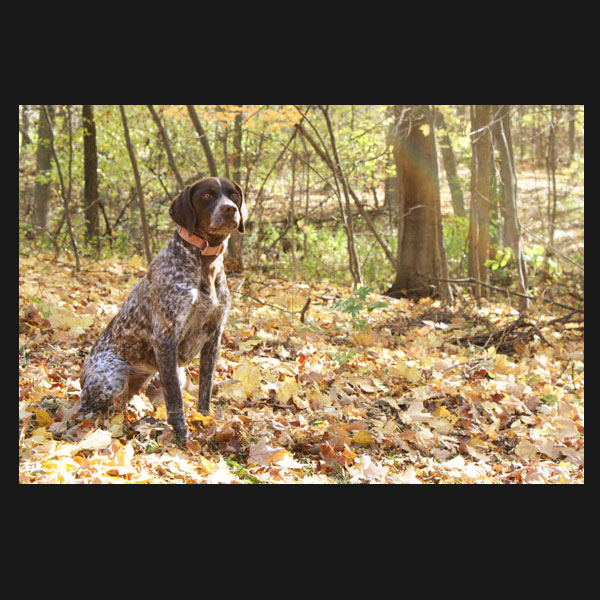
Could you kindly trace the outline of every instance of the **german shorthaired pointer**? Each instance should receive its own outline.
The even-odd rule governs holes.
[[[176,232],[150,264],[148,272],[136,285],[117,314],[99,337],[81,370],[81,412],[105,408],[114,400],[125,401],[138,392],[154,373],[158,371],[164,394],[168,418],[179,440],[184,441],[187,436],[181,389],[182,368],[201,353],[198,409],[208,415],[213,377],[223,329],[230,307],[230,296],[223,267],[223,254],[230,234],[236,228],[243,234],[246,211],[241,186],[227,179],[210,177],[187,186],[172,202],[169,213],[178,226]]]

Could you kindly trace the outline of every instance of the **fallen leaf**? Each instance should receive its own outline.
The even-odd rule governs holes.
[[[529,459],[534,457],[537,453],[537,449],[535,445],[528,440],[522,439],[517,445],[514,449],[514,453],[521,458],[525,458]]]
[[[96,450],[108,448],[112,442],[112,436],[110,431],[100,429],[96,429],[84,437],[77,445],[77,451],[84,450]]]
[[[39,425],[45,427],[52,425],[54,421],[47,411],[43,410],[39,410],[35,409],[34,411]]]
[[[248,463],[252,463],[264,466],[269,466],[276,460],[283,458],[283,452],[284,454],[286,449],[274,447],[269,445],[267,436],[263,436],[258,443],[250,445],[248,457]]]
[[[358,431],[354,434],[352,438],[352,442],[363,445],[363,446],[367,447],[373,444],[374,440],[371,434],[367,431],[363,429],[363,430]]]
[[[347,469],[349,474],[351,475],[351,482],[358,483],[371,482],[380,483],[384,483],[389,467],[374,463],[372,459],[369,455],[364,455],[355,459],[355,464]]]
[[[294,377],[285,376],[284,380],[280,386],[276,393],[277,402],[281,404],[286,404],[293,396],[297,396],[302,389]],[[305,407],[309,406],[307,402]]]
[[[261,379],[261,374],[260,367],[247,362],[245,362],[236,369],[233,374],[233,378],[239,381],[247,395],[250,395],[256,391],[260,385]]]
[[[409,465],[404,471],[400,473],[394,474],[388,478],[389,483],[404,484],[422,484],[423,482],[417,478],[414,467]]]

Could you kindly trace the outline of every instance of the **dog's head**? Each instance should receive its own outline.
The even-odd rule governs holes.
[[[247,217],[247,212],[241,186],[234,181],[224,178],[207,177],[185,187],[173,201],[170,207],[169,214],[176,223],[186,228],[191,235],[197,235],[203,237],[227,237],[236,228],[240,233],[244,233],[245,229],[244,224]]]

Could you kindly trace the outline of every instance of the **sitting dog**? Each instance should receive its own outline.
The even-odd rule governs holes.
[[[241,186],[230,179],[209,177],[187,186],[172,202],[169,213],[178,226],[173,236],[152,261],[146,274],[134,288],[119,311],[97,340],[81,370],[81,412],[105,408],[114,400],[126,400],[140,391],[149,378],[158,371],[164,394],[169,423],[180,441],[187,438],[180,379],[182,368],[200,354],[199,394],[198,408],[204,415],[209,412],[212,383],[222,333],[230,306],[230,296],[223,267],[223,256],[230,234],[236,229],[242,234],[247,213]]]

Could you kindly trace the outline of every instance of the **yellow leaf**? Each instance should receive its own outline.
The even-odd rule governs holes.
[[[433,412],[433,416],[442,418],[446,419],[452,423],[456,422],[459,418],[449,411],[445,405],[441,405]]]
[[[132,256],[129,260],[129,262],[130,266],[135,268],[140,267],[144,264],[144,260],[141,256],[136,254]]]
[[[50,425],[54,422],[52,418],[47,411],[34,409],[38,423],[42,427],[46,427]]]
[[[307,400],[302,399],[297,396],[293,395],[295,396],[292,396],[293,403],[300,409],[305,409],[309,407],[309,401]]]
[[[236,380],[240,380],[246,394],[251,394],[259,388],[261,379],[261,372],[259,367],[250,363],[244,363],[235,370],[232,377]]]
[[[286,376],[280,388],[277,390],[276,395],[278,403],[283,404],[287,403],[289,400],[291,398],[299,393],[301,389],[300,385],[296,381],[294,377]]]
[[[400,362],[390,367],[389,371],[392,376],[401,377],[405,378],[409,383],[416,383],[421,380],[421,376],[418,370],[414,367],[410,366],[404,362]]]
[[[153,416],[154,418],[159,419],[165,420],[167,419],[166,406],[164,405],[158,405],[154,411]]]
[[[190,417],[190,421],[195,422],[201,422],[203,426],[210,424],[214,420],[214,416],[210,415],[205,415],[194,409]]]
[[[373,444],[374,440],[370,433],[365,430],[358,430],[354,435],[351,442],[360,444],[364,446],[369,446]]]
[[[241,403],[246,401],[247,395],[243,385],[239,382],[224,382],[227,383],[220,388],[220,394],[224,399],[232,401],[236,403]]]
[[[46,440],[53,440],[54,438],[53,434],[45,429],[47,427],[39,427],[31,432],[30,438],[39,443],[43,443]]]
[[[108,428],[113,438],[121,437],[124,433],[123,425],[124,419],[124,413],[117,413],[111,420]]]
[[[252,351],[254,347],[262,343],[262,340],[258,338],[251,338],[243,342],[239,342],[238,347],[240,351],[244,353]]]
[[[330,397],[323,394],[316,383],[317,382],[313,382],[313,384],[306,392],[306,397],[314,410],[320,410],[327,406],[331,406],[332,402]]]
[[[422,124],[420,127],[421,132],[422,132],[424,137],[428,137],[430,133],[430,126],[427,124]]]
[[[75,314],[64,309],[53,312],[48,319],[53,327],[68,330],[75,335],[79,335],[92,325],[95,319],[94,315],[88,314]]]

